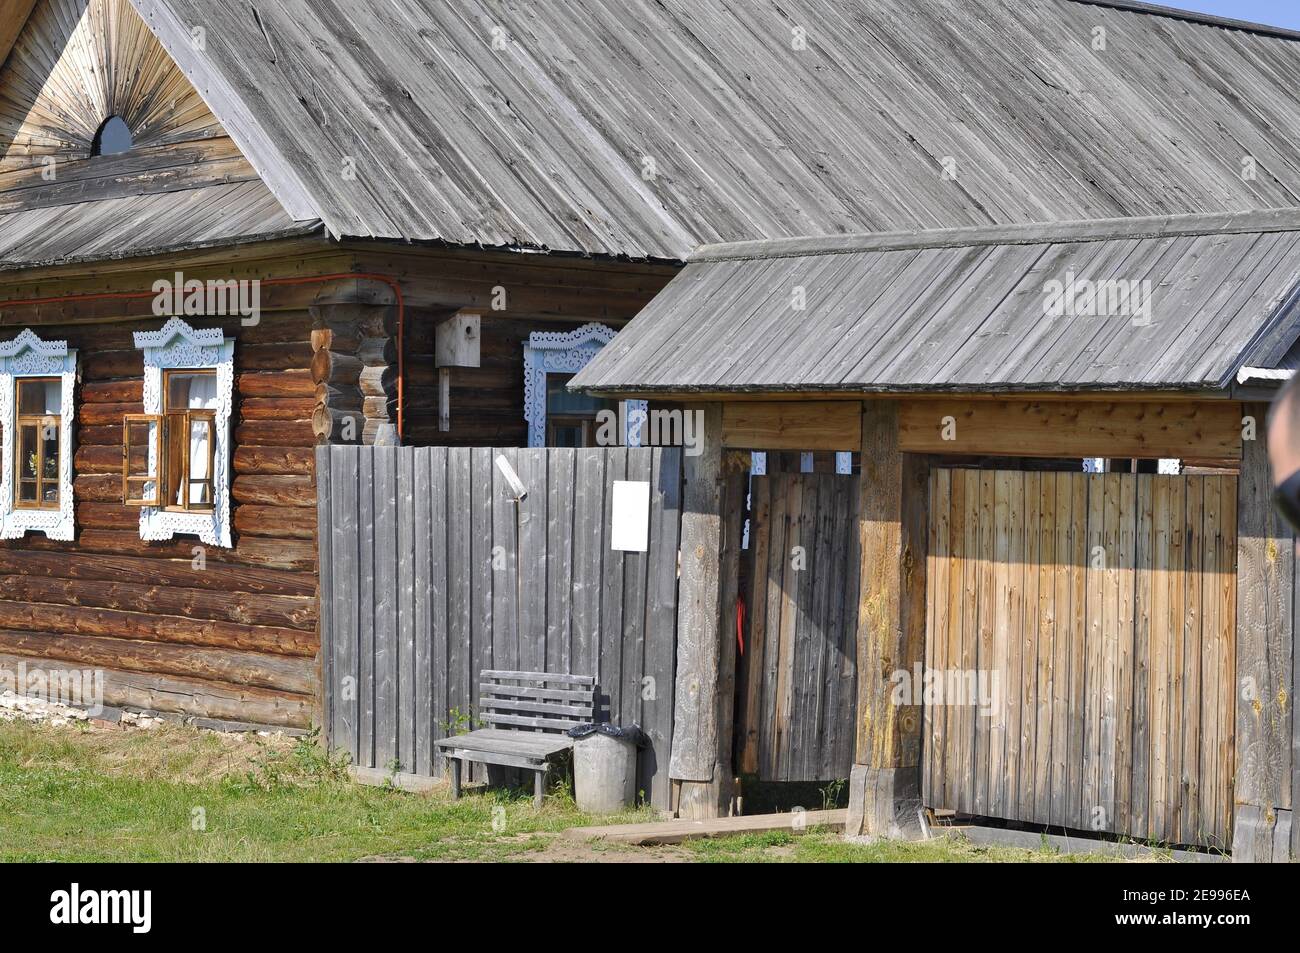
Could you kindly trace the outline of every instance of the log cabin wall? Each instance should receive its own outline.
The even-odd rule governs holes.
[[[524,416],[524,348],[530,334],[537,331],[568,332],[592,321],[619,330],[665,286],[678,269],[670,265],[640,262],[622,262],[504,252],[432,251],[370,245],[354,247],[358,269],[400,279],[407,310],[405,333],[405,444],[429,446],[526,446],[527,426]],[[434,338],[436,325],[460,309],[482,314],[481,367],[452,369],[450,385],[450,431],[439,430],[438,372],[435,365]]]
[[[79,352],[74,468],[78,539],[72,543],[53,542],[38,534],[0,542],[0,669],[103,669],[106,706],[168,712],[210,723],[306,728],[319,721],[319,632],[314,446],[320,443],[375,442],[396,417],[396,289],[405,301],[406,444],[523,446],[527,437],[523,403],[523,346],[532,331],[566,331],[594,320],[618,329],[668,280],[672,268],[570,259],[521,263],[519,255],[410,252],[363,255],[314,238],[131,262],[17,272],[0,281],[0,340],[30,327],[44,339],[64,339]],[[161,327],[148,300],[104,297],[139,292],[178,270],[188,278],[263,279],[261,321],[247,328],[237,318],[191,317],[194,327],[220,327],[236,341],[232,447],[232,550],[203,546],[204,568],[195,567],[196,538],[146,543],[139,540],[138,510],[122,505],[122,415],[142,412],[143,352],[134,347],[132,333]],[[453,371],[451,432],[440,433],[432,338],[437,322],[458,308],[483,308],[482,368]],[[315,280],[356,271],[394,277],[398,289],[376,279]],[[359,410],[363,421],[350,439],[337,424]],[[493,290],[505,286],[508,309],[492,312]],[[28,306],[14,303],[49,298],[74,298]]]
[[[212,254],[72,275],[21,275],[23,283],[0,286],[0,338],[8,339],[27,326],[46,339],[65,339],[79,354],[74,463],[77,541],[56,543],[37,533],[0,542],[0,668],[103,670],[106,706],[180,714],[211,722],[306,728],[312,724],[318,693],[318,617],[313,414],[318,392],[312,376],[312,304],[322,285],[312,282],[264,288],[260,323],[245,327],[238,318],[189,318],[198,327],[219,326],[236,341],[232,428],[232,550],[203,545],[194,537],[147,543],[139,540],[139,510],[122,505],[122,415],[142,412],[143,352],[134,347],[132,333],[161,327],[148,301],[95,298],[30,306],[11,304],[32,298],[137,291],[180,268],[189,277],[305,278],[334,272],[345,265],[320,246],[296,247],[294,258],[228,260],[214,265]]]

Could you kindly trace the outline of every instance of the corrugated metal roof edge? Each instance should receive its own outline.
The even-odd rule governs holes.
[[[1300,206],[1243,212],[1085,220],[857,234],[760,240],[700,246],[687,263],[758,260],[929,248],[1071,243],[1216,234],[1253,234],[1300,231]]]

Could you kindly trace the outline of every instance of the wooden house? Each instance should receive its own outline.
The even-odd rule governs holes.
[[[563,386],[672,280],[700,245],[1090,219],[1241,213],[1293,205],[1300,188],[1297,36],[1121,2],[958,3],[954,0],[814,0],[801,6],[722,0],[637,7],[599,0],[543,4],[283,0],[253,6],[185,0],[0,0],[0,415],[5,419],[0,511],[0,664],[102,668],[108,705],[169,711],[210,723],[309,727],[321,708],[316,446],[334,444],[481,447],[586,444],[598,403]],[[662,353],[666,369],[703,355]]]

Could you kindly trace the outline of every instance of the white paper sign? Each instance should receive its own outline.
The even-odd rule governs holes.
[[[612,506],[611,549],[616,551],[645,552],[648,546],[650,482],[625,481],[615,481],[613,485]]]

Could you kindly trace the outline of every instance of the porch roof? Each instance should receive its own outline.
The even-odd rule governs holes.
[[[570,385],[611,394],[968,392],[1226,390],[1241,367],[1277,367],[1300,335],[1296,306],[1300,272],[1300,208],[1234,215],[1184,216],[765,241],[703,247],[683,271]],[[1089,315],[1089,293],[1110,296],[1105,315]],[[1067,287],[1077,291],[1077,308],[1059,314]]]

